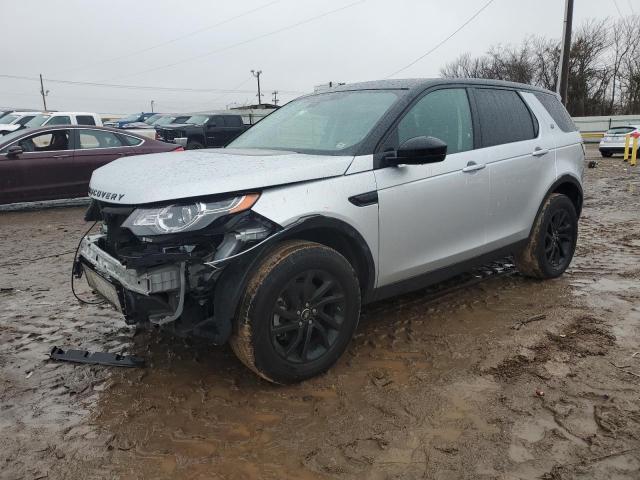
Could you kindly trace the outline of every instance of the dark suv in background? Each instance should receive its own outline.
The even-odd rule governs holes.
[[[213,147],[224,147],[247,129],[243,122],[241,115],[236,114],[211,112],[213,113],[194,114],[183,124],[172,124],[156,128],[156,138],[165,142],[178,144],[187,149],[199,149]]]

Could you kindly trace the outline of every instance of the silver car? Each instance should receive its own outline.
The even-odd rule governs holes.
[[[345,350],[356,327],[362,304],[424,287],[498,257],[513,255],[521,274],[542,279],[560,276],[571,262],[576,243],[582,200],[584,152],[580,135],[555,93],[525,85],[491,80],[391,80],[345,85],[302,97],[282,107],[237,138],[227,148],[138,156],[135,162],[119,159],[93,172],[90,187],[91,205],[85,218],[101,223],[101,232],[83,238],[74,272],[85,275],[91,287],[121,311],[127,323],[161,326],[181,335],[197,335],[217,345],[229,341],[239,358],[257,374],[277,384],[301,381],[327,370]]]

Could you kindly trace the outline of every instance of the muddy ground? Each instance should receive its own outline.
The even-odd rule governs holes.
[[[228,348],[217,348],[130,329],[109,307],[80,305],[69,292],[71,254],[85,228],[82,207],[0,213],[0,477],[4,479],[176,478],[183,479],[420,479],[640,479],[640,314],[640,166],[632,171],[618,158],[604,160],[586,173],[586,197],[577,255],[566,275],[556,280],[538,283],[515,274],[496,276],[436,299],[420,292],[366,307],[354,341],[341,361],[325,375],[293,387],[276,387],[259,379],[239,363]],[[45,357],[54,344],[146,355],[149,367],[133,370],[55,363]]]

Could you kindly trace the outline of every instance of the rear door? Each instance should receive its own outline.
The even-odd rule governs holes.
[[[73,137],[69,129],[52,129],[28,136],[6,147],[0,155],[0,201],[4,203],[22,201],[33,201],[66,198],[78,196],[79,173],[74,167]],[[15,157],[8,157],[5,150],[13,145],[19,145],[24,152]]]
[[[125,156],[133,152],[132,148],[124,144],[121,136],[112,131],[85,128],[75,129],[77,137],[76,142],[75,160],[76,168],[81,172],[82,180],[82,190],[86,196],[87,193],[89,181],[94,170],[118,158]]]
[[[481,152],[490,177],[491,185],[489,212],[487,223],[487,246],[489,250],[494,250],[527,238],[542,197],[555,176],[555,156],[553,138],[549,134],[549,125],[540,122],[523,97],[523,93],[509,89],[476,87],[472,89],[481,129]]]

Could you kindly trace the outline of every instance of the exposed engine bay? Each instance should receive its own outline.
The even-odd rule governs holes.
[[[216,295],[221,295],[220,279],[229,266],[238,263],[245,254],[260,247],[268,239],[284,231],[280,226],[250,210],[251,201],[257,199],[258,194],[247,194],[218,209],[221,215],[216,215],[212,207],[218,206],[222,201],[191,204],[144,208],[116,205],[93,200],[85,217],[86,220],[100,222],[100,232],[82,238],[73,274],[78,277],[84,274],[91,288],[122,312],[128,324],[164,326],[178,334],[202,336],[216,343],[224,343],[230,333],[230,322],[226,319],[215,318]],[[153,228],[172,228],[178,232],[159,234]],[[201,227],[206,213],[212,219],[208,225]],[[242,202],[250,207],[234,211]],[[188,224],[195,224],[198,228],[188,232]]]

